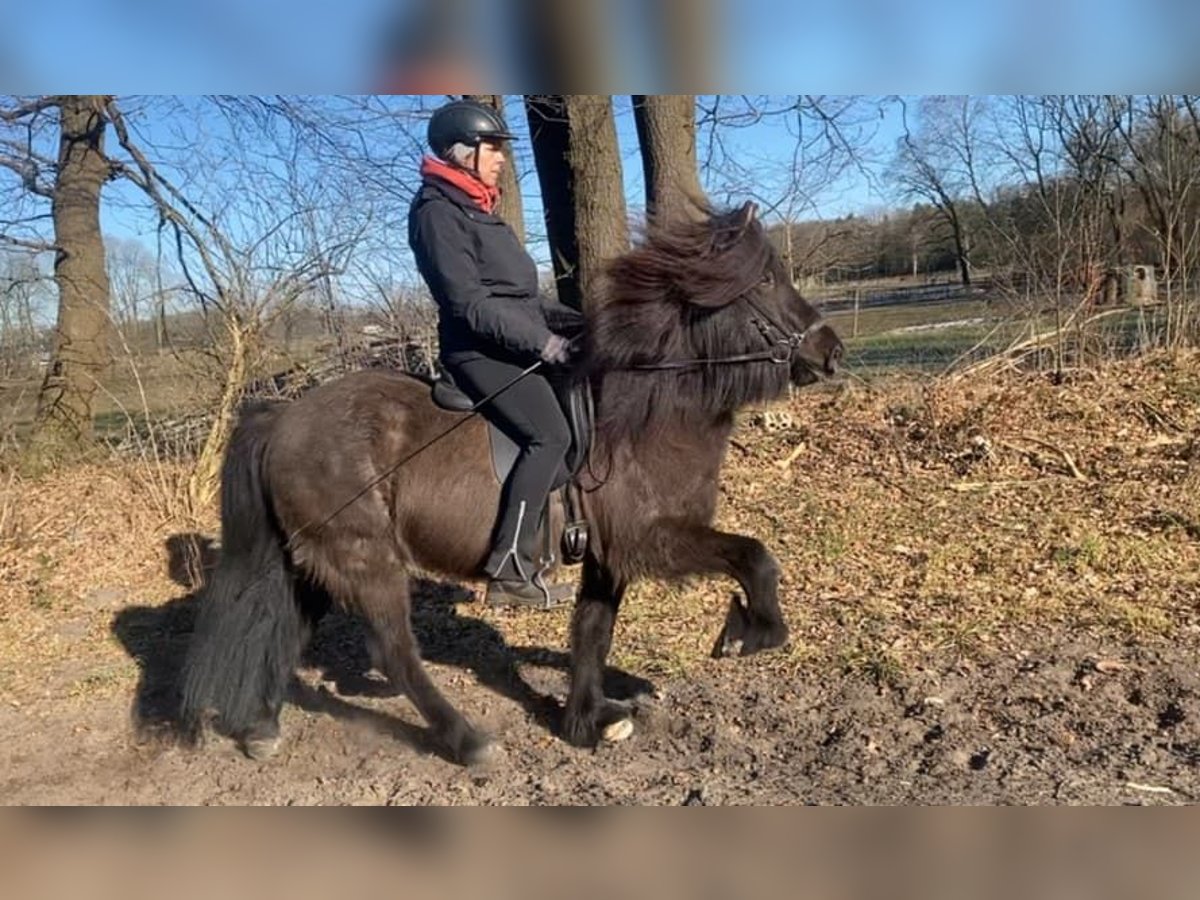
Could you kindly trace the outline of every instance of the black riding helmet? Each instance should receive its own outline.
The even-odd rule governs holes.
[[[430,147],[437,156],[442,157],[453,144],[460,143],[473,147],[484,141],[512,141],[517,136],[510,132],[500,112],[486,104],[471,100],[458,100],[447,104],[435,111],[429,123],[427,137]]]

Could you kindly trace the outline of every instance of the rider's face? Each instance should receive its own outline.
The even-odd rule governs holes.
[[[486,185],[493,188],[498,185],[501,173],[505,164],[504,148],[501,142],[484,141],[478,144],[476,166],[479,178]]]

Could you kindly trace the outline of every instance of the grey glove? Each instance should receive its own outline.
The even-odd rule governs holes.
[[[543,347],[540,353],[540,358],[545,362],[551,364],[564,365],[569,361],[571,354],[571,346],[570,341],[558,334],[552,334]]]

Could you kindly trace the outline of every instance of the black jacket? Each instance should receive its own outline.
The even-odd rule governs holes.
[[[456,362],[481,356],[501,356],[527,363],[536,358],[552,334],[539,296],[536,265],[521,245],[512,229],[498,216],[482,211],[458,188],[437,178],[427,178],[412,202],[408,219],[409,243],[421,273],[439,308],[439,338],[441,359]]]

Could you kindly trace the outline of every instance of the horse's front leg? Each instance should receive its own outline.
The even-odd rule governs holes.
[[[725,623],[713,649],[713,656],[748,655],[784,645],[790,635],[778,602],[779,567],[775,558],[760,541],[750,537],[712,531],[718,556],[725,564],[727,573],[737,580],[745,595],[745,603],[735,595],[731,600]]]
[[[713,649],[713,656],[747,655],[781,646],[786,643],[789,634],[780,609],[778,599],[779,566],[774,557],[761,542],[751,537],[723,532],[703,525],[665,520],[656,524],[654,546],[657,557],[655,568],[666,576],[680,577],[697,574],[724,574],[736,580],[744,592],[745,601],[735,596],[731,601],[724,626]]]
[[[580,588],[572,618],[570,688],[564,716],[563,731],[565,738],[572,744],[585,747],[594,746],[601,737],[611,741],[623,740],[632,733],[632,721],[629,706],[605,698],[603,694],[603,674],[612,639],[614,623],[626,585],[589,553],[584,561]]]

